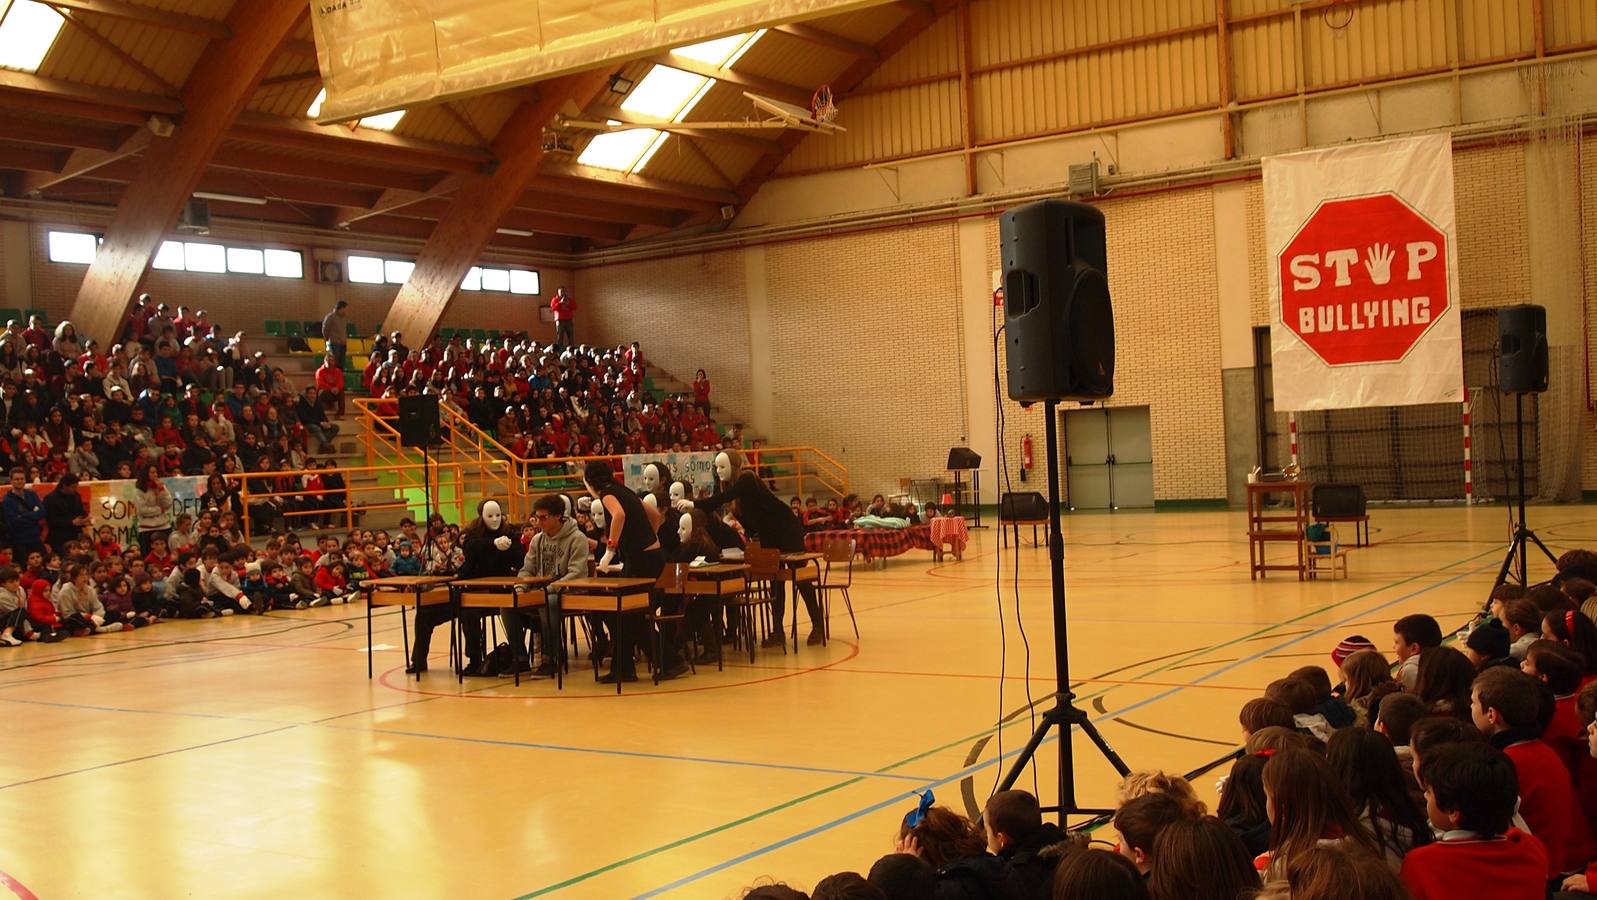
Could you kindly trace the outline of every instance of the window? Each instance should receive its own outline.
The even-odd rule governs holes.
[[[384,261],[378,258],[352,255],[348,259],[346,273],[349,281],[354,283],[375,284],[384,284]]]
[[[297,251],[274,249],[265,249],[264,254],[264,264],[265,274],[269,277],[303,279],[303,262],[301,253]]]
[[[65,263],[91,264],[95,259],[99,240],[94,234],[50,231],[47,236],[49,261]]]
[[[359,119],[359,126],[384,131],[392,131],[406,114],[406,110],[402,109]],[[326,98],[326,89],[322,88],[306,111],[306,116],[313,119],[318,117]]]
[[[227,269],[225,247],[216,244],[184,242],[185,269],[191,272],[214,273],[225,273]]]
[[[306,116],[313,119],[318,117],[322,106],[325,101],[327,93],[325,87],[320,90],[307,110]]]
[[[625,172],[633,171],[655,142],[664,138],[666,133],[654,129],[639,128],[620,131],[601,133],[592,138],[578,158],[579,164]],[[621,124],[613,119],[610,124],[616,125]]]
[[[403,285],[409,277],[415,267],[414,262],[387,260],[384,264],[384,279],[390,284]]]
[[[766,33],[766,29],[760,29],[752,33],[744,33],[677,48],[672,52],[709,65],[724,68],[730,68]]]
[[[536,295],[539,291],[539,276],[537,272],[525,270],[510,270],[510,293],[526,295]]]
[[[256,249],[228,247],[226,251],[227,268],[229,272],[248,274],[265,274],[264,252]]]
[[[472,266],[469,270],[462,283],[461,289],[468,291],[480,291],[482,287],[481,267]]]
[[[681,122],[714,84],[715,80],[657,64],[633,89],[621,106],[623,110],[654,118]],[[580,164],[626,172],[637,172],[643,168],[670,136],[667,132],[649,128],[638,128],[602,133],[593,137],[578,158]],[[619,121],[609,119],[610,126],[621,125]]]
[[[14,0],[0,22],[0,66],[30,72],[36,71],[53,44],[64,22],[62,16],[46,5],[29,0]]]
[[[161,245],[152,262],[152,267],[159,270],[176,270],[180,271],[184,269],[184,252],[182,242],[166,241]]]
[[[483,291],[509,292],[510,288],[510,273],[503,269],[483,268],[482,273]]]

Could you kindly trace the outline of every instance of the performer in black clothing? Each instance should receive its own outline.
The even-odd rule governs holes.
[[[455,575],[460,579],[515,575],[521,560],[521,547],[512,535],[498,501],[488,500],[479,504],[478,517],[462,534],[463,564]],[[482,609],[468,609],[461,612],[464,650],[467,659],[463,673],[468,676],[492,676],[485,663],[483,622],[493,611]],[[452,606],[448,604],[421,607],[415,618],[416,634],[412,649],[412,662],[406,671],[409,675],[426,669],[432,631],[453,616]]]
[[[622,560],[621,577],[657,579],[664,568],[665,560],[657,534],[658,525],[636,494],[615,479],[614,471],[608,462],[595,460],[587,464],[584,473],[584,483],[590,493],[602,506],[609,526],[599,566],[601,570],[612,563],[618,552]],[[633,651],[639,632],[639,621],[630,615],[617,617],[611,626],[614,637],[614,652],[610,672],[600,679],[601,683],[631,682],[637,679]],[[664,650],[663,658],[656,661],[663,678],[674,678],[686,673],[688,668],[681,658],[673,634],[663,638]]]
[[[684,498],[675,505],[680,512],[696,507],[711,513],[728,503],[736,501],[735,514],[747,534],[767,548],[776,548],[785,553],[804,551],[802,528],[787,503],[776,497],[754,473],[744,468],[742,452],[734,449],[720,451],[715,458],[718,492],[710,497],[695,501]],[[778,580],[772,584],[773,632],[761,645],[769,647],[781,646],[784,639],[783,621],[786,602],[785,582]],[[802,582],[797,585],[813,624],[806,643],[813,645],[821,644],[820,611],[816,589],[813,583]]]

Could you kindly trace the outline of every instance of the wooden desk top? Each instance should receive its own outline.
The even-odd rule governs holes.
[[[824,554],[817,552],[806,552],[802,553],[782,553],[781,560],[783,564],[799,564],[819,560],[823,558]]]
[[[746,573],[749,567],[746,563],[720,563],[700,566],[685,565],[684,570],[684,576],[689,579],[704,576],[725,576]]]
[[[546,585],[555,579],[551,576],[492,576],[469,579],[463,579],[452,581],[453,586],[465,588],[511,588]]]
[[[563,593],[619,594],[652,588],[657,580],[652,578],[612,578],[582,578],[572,579],[561,582],[560,587]]]
[[[377,587],[386,588],[403,589],[432,586],[454,580],[450,576],[394,576],[364,580],[359,587],[365,589]]]

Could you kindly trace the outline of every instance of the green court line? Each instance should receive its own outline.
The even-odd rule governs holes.
[[[864,781],[864,776],[857,776],[713,827],[638,853],[519,896],[515,900],[529,900],[549,894],[697,841],[722,833]],[[1392,582],[1230,640],[1191,653],[1141,674],[1134,681],[1149,677],[1196,658],[1253,639],[1302,620],[1431,576],[1500,552],[1499,546],[1447,564]],[[873,773],[885,773],[1027,721],[1017,718],[1008,723],[985,728],[967,737],[957,739],[875,769]],[[1088,700],[1131,685],[1110,685],[1077,697],[1082,700]]]

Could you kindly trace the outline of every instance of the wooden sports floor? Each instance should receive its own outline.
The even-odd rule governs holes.
[[[379,678],[367,681],[363,609],[359,605],[218,621],[169,623],[134,632],[1,651],[0,881],[20,896],[57,897],[727,897],[769,875],[806,889],[833,870],[862,869],[891,848],[897,822],[925,786],[957,810],[990,792],[1000,765],[1029,735],[1028,698],[1044,701],[1054,672],[1045,551],[1026,545],[999,576],[997,531],[977,534],[964,562],[933,565],[921,551],[856,574],[859,641],[841,617],[832,646],[746,659],[656,688],[640,682],[618,698],[578,668],[561,695],[550,681],[469,680],[459,688],[440,654],[419,686],[403,677],[397,611],[381,610],[374,652]],[[1249,582],[1241,512],[1078,514],[1066,518],[1071,655],[1081,702],[1131,767],[1186,771],[1229,751],[1240,737],[1234,713],[1268,681],[1310,661],[1324,663],[1338,638],[1360,632],[1386,648],[1394,618],[1425,610],[1452,628],[1479,606],[1504,552],[1505,512],[1498,507],[1376,510],[1373,547],[1352,553],[1350,580],[1301,584],[1287,576]],[[1531,523],[1554,549],[1597,545],[1597,508],[1533,507]],[[1080,735],[1075,738],[1083,802],[1112,803],[1115,778]],[[1039,777],[1049,799],[1056,749],[1048,744]],[[1016,616],[1015,579],[1030,651],[1030,681]]]

